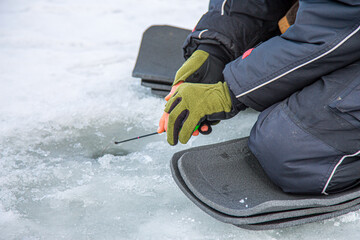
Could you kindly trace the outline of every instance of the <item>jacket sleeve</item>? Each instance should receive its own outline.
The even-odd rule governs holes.
[[[188,37],[184,44],[184,55],[186,59],[202,44],[211,45],[218,49],[222,50],[228,60],[231,61],[241,56],[244,51],[254,46],[260,42],[266,40],[279,33],[277,22],[283,17],[294,1],[288,0],[211,0],[209,6],[209,10],[200,20],[192,33]]]
[[[257,110],[261,111],[275,103],[281,101],[327,74],[360,59],[360,1],[350,0],[320,0],[316,1],[302,0],[299,5],[296,21],[283,35],[271,38],[254,49],[246,59],[239,58],[227,65],[224,71],[224,78],[231,90],[240,102]]]

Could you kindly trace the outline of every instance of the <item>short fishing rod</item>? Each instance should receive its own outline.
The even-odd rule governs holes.
[[[135,137],[128,139],[120,141],[116,141],[113,143],[118,144],[130,141],[136,140],[147,137],[159,134],[158,132],[154,132],[152,133],[148,133],[150,134],[143,135],[136,137]],[[199,129],[200,125],[197,125],[194,130],[195,131]]]
[[[130,141],[135,140],[146,137],[159,134],[158,132],[153,132],[155,133],[152,133],[136,137],[120,141],[116,141],[113,143],[118,144]]]

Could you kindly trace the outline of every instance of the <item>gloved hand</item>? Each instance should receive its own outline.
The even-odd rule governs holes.
[[[215,84],[202,84],[184,83],[178,86],[176,91],[167,103],[164,111],[168,114],[168,122],[164,124],[167,125],[167,140],[170,145],[176,145],[179,139],[181,143],[186,144],[190,138],[196,126],[205,120],[212,121],[227,119],[234,116],[238,111],[232,107],[232,102],[229,89],[226,83],[219,82]]]
[[[223,80],[223,76],[222,72],[225,66],[224,62],[218,58],[209,54],[205,51],[201,50],[196,50],[191,56],[182,66],[177,72],[174,80],[172,88],[170,92],[165,98],[167,102],[179,86],[181,84],[184,82],[201,83],[216,83]],[[214,122],[203,122],[199,129],[194,132],[193,136],[199,135],[199,132],[203,134],[210,134],[212,130],[210,125],[214,125],[218,123],[218,121]],[[168,119],[168,114],[164,113],[160,119],[159,124],[158,133],[161,133],[167,130],[166,128]]]
[[[177,85],[180,82],[203,83],[216,83],[223,80],[223,76],[222,72],[225,66],[224,62],[216,57],[211,55],[205,51],[201,50],[196,50],[191,56],[182,66],[177,72],[173,84],[173,86]]]
[[[219,123],[221,121],[203,121],[200,126],[197,130],[193,132],[192,136],[198,136],[200,132],[201,133],[204,135],[207,135],[211,133],[212,132],[212,128],[211,125],[215,125]],[[157,132],[160,133],[167,131],[168,119],[169,114],[165,112],[164,112],[159,122],[159,126]],[[173,86],[170,92],[165,98],[166,101],[168,101],[174,93],[179,85],[183,83],[183,81],[182,81],[177,84]]]

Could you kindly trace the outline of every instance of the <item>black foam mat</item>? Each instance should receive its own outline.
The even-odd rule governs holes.
[[[317,214],[310,216],[294,218],[295,219],[288,219],[276,221],[271,222],[267,223],[252,224],[238,225],[234,224],[235,226],[251,230],[267,230],[283,228],[295,226],[310,223],[316,222],[329,219],[343,215],[360,209],[360,204],[357,204],[357,205],[337,211],[331,212],[329,213]]]
[[[169,91],[159,90],[155,89],[151,89],[151,93],[152,93],[159,96],[164,97],[168,95]]]
[[[146,80],[142,79],[141,81],[141,85],[147,87],[149,87],[153,89],[165,91],[170,92],[171,88],[171,85],[158,83],[157,82],[153,82],[149,80]]]
[[[172,84],[176,71],[180,68],[184,61],[182,49],[182,46],[186,38],[191,31],[189,30],[179,28],[170,26],[151,26],[144,32],[138,56],[132,75],[139,78],[158,81],[158,82]]]
[[[266,175],[257,160],[250,151],[247,146],[247,138],[230,143],[220,143],[205,151],[198,150],[189,152],[185,154],[179,159],[178,166],[181,176],[189,188],[198,198],[211,207],[224,213],[236,216],[246,216],[269,212],[273,212],[294,209],[334,205],[360,197],[360,187],[355,188],[344,193],[334,194],[328,196],[322,195],[317,196],[313,195],[298,195],[285,193],[275,185],[271,181]],[[241,203],[243,199],[245,203]]]
[[[190,149],[175,154],[171,162],[171,168],[175,181],[183,192],[200,208],[213,217],[223,222],[229,223],[243,227],[254,229],[270,229],[291,226],[320,220],[340,215],[358,208],[360,199],[356,197],[358,190],[354,190],[341,194],[326,196],[314,196],[285,194],[267,178],[260,166],[247,148],[247,138],[218,144]],[[221,166],[233,162],[230,158],[235,158],[243,163],[242,167],[231,164],[225,167]],[[199,175],[199,162],[202,158],[206,162]],[[240,190],[234,188],[241,179]],[[212,186],[214,181],[226,183]],[[233,172],[241,178],[234,176],[228,172]],[[210,179],[211,184],[206,182]],[[238,156],[243,156],[240,160]],[[209,179],[204,182],[204,178]]]
[[[182,179],[179,170],[175,167],[179,158],[174,158],[171,164],[172,173],[178,177],[174,177],[176,182],[182,191],[201,209],[211,216],[223,222],[233,224],[237,226],[243,227],[244,225],[255,224],[245,228],[262,229],[279,228],[287,226],[286,222],[290,222],[294,225],[302,224],[303,219],[298,219],[304,217],[309,218],[305,223],[310,221],[314,215],[319,215],[347,209],[352,208],[350,207],[360,206],[360,198],[355,199],[344,203],[326,207],[322,207],[302,209],[293,210],[271,213],[260,214],[258,215],[246,217],[237,217],[228,215],[215,210],[211,208],[207,205],[198,199],[190,190]],[[265,223],[263,228],[259,223]],[[313,220],[317,222],[317,219]]]

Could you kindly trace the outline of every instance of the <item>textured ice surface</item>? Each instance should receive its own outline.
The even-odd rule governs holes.
[[[201,211],[182,194],[173,181],[169,169],[169,161],[173,153],[191,146],[197,146],[247,136],[258,114],[248,111],[215,127],[213,134],[192,139],[187,146],[168,147],[164,134],[106,149],[113,139],[119,140],[155,131],[165,101],[150,94],[150,90],[139,86],[141,81],[130,77],[135,61],[142,33],[151,24],[169,24],[191,29],[207,8],[207,0],[198,1],[188,0],[139,0],[135,1],[99,0],[1,0],[0,5],[0,239],[341,239],[360,239],[358,212],[323,222],[283,230],[256,232],[244,230],[216,221]]]

